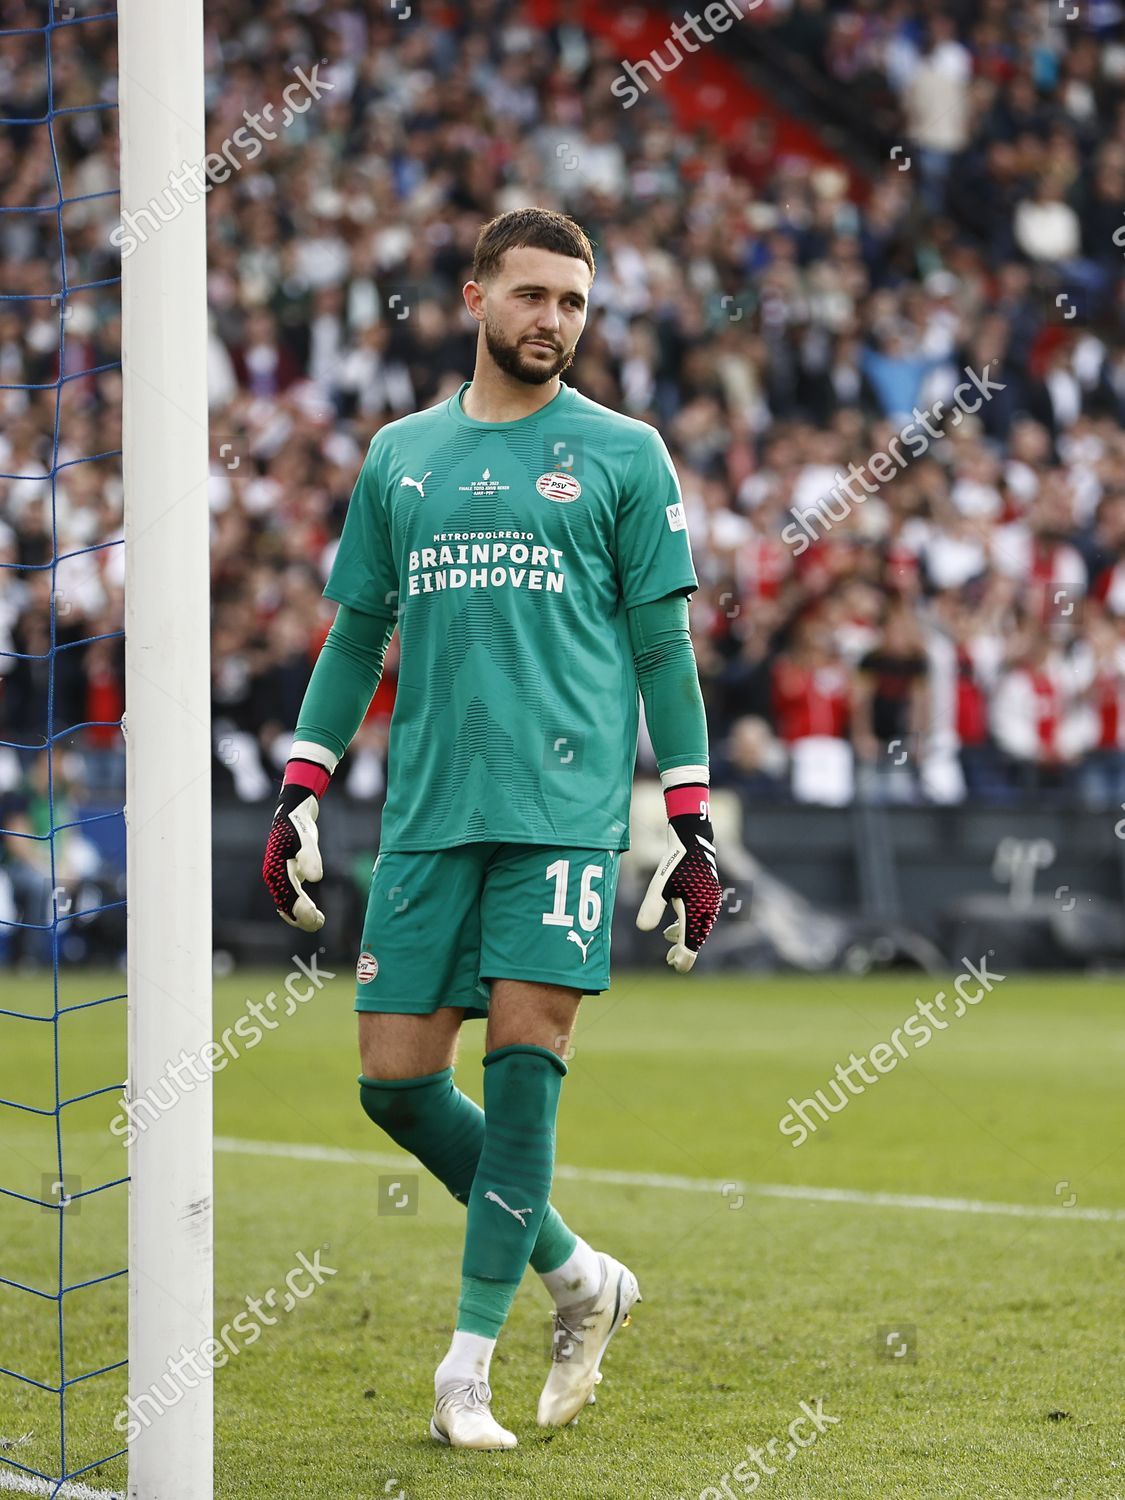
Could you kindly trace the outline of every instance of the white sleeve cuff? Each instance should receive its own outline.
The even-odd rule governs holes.
[[[298,758],[310,761],[323,767],[329,774],[333,774],[338,764],[338,757],[327,748],[315,742],[295,740],[290,749],[288,759]]]
[[[673,787],[688,784],[700,784],[709,785],[709,767],[705,765],[690,765],[673,768],[660,773],[661,786],[665,791]]]

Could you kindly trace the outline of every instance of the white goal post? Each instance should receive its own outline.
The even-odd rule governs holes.
[[[211,841],[205,195],[193,203],[162,195],[171,175],[205,157],[202,0],[121,0],[118,9],[121,214],[137,214],[154,201],[179,207],[122,260],[123,447],[125,566],[129,1099],[139,1098],[183,1052],[196,1056],[211,1038]],[[196,1350],[213,1332],[212,1100],[209,1080],[190,1091],[139,1133],[130,1155],[129,1242],[129,1387],[133,1404],[162,1380],[181,1349]],[[129,1446],[129,1500],[211,1500],[213,1493],[213,1381],[203,1378],[152,1419]]]

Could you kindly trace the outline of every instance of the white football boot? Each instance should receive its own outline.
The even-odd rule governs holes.
[[[490,1411],[491,1389],[485,1380],[477,1378],[451,1382],[437,1393],[430,1425],[430,1435],[438,1442],[452,1447],[486,1450],[515,1448],[518,1438],[496,1422]]]
[[[551,1369],[539,1399],[537,1421],[542,1427],[560,1427],[575,1420],[584,1406],[593,1403],[595,1387],[600,1381],[599,1365],[611,1338],[616,1331],[630,1321],[630,1309],[642,1299],[636,1278],[628,1268],[605,1253],[598,1252],[603,1268],[603,1280],[598,1293],[573,1306],[555,1310]]]

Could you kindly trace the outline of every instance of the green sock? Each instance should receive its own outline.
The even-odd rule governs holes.
[[[457,1329],[496,1339],[505,1322],[546,1212],[554,1167],[556,1114],[566,1065],[556,1054],[538,1046],[517,1044],[495,1050],[484,1057],[485,1138],[469,1201]]]
[[[454,1085],[452,1066],[432,1075],[399,1080],[373,1080],[360,1076],[360,1099],[366,1114],[400,1146],[418,1158],[429,1171],[443,1183],[458,1202],[467,1203],[485,1138],[485,1116],[481,1108]],[[573,1252],[577,1238],[549,1202],[530,1259],[531,1267],[540,1274],[556,1270]]]

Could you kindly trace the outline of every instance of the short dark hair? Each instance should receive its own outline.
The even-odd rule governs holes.
[[[508,211],[492,219],[481,228],[474,250],[473,279],[481,283],[499,272],[502,257],[507,250],[520,247],[537,248],[584,261],[590,270],[592,280],[595,273],[593,247],[584,230],[570,217],[552,210],[533,207]]]

